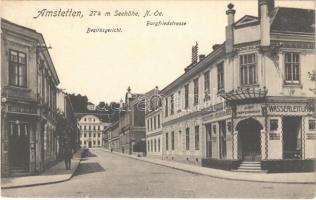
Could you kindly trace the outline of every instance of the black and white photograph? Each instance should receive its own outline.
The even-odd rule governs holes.
[[[195,198],[289,199],[316,199],[316,63],[315,40],[315,2],[311,0],[144,0],[53,0],[1,0],[0,4],[1,42],[1,198]]]

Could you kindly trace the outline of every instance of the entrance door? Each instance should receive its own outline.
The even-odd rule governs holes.
[[[92,146],[92,142],[90,140],[88,143],[88,148],[91,148]]]
[[[13,123],[9,123],[9,155],[10,169],[15,170],[23,170],[28,171],[29,165],[29,141],[28,128],[27,124],[18,124],[14,122]]]
[[[206,127],[207,139],[206,144],[207,150],[206,154],[207,152],[207,157],[212,157],[212,133],[211,124],[207,124]]]
[[[238,123],[237,128],[239,137],[238,144],[239,142],[242,158],[242,160],[251,161],[257,161],[261,160],[261,142],[260,131],[262,128],[261,124],[256,120],[251,118],[242,121]]]
[[[302,147],[301,126],[301,117],[298,117],[290,116],[288,117],[283,117],[283,158],[286,159],[301,159]]]

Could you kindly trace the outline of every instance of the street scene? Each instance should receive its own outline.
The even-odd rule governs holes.
[[[31,187],[3,190],[1,195],[11,197],[17,197],[21,196],[28,197],[110,197],[114,198],[119,197],[128,197],[133,198],[137,197],[166,198],[195,198],[199,197],[204,198],[233,198],[237,196],[241,198],[311,198],[314,194],[314,185],[310,184],[292,184],[262,183],[233,181],[209,177],[182,171],[148,163],[124,157],[106,152],[102,149],[92,149],[89,157],[83,159],[73,178],[69,181],[61,183],[55,184]],[[223,189],[229,187],[229,192]]]
[[[302,1],[255,0],[251,1],[151,2],[115,2],[97,1],[92,4],[85,1],[73,2],[33,1],[29,4],[23,1],[5,1],[1,8],[3,14],[1,18],[1,191],[3,197],[40,197],[167,198],[315,198],[316,172],[316,101],[315,7],[314,2]]]

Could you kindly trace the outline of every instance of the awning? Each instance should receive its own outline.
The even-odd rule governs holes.
[[[218,95],[225,99],[227,101],[236,101],[250,99],[261,99],[266,97],[268,90],[267,91],[266,87],[260,88],[251,88],[247,87],[249,88],[239,88],[235,90],[232,90],[228,92],[219,93]]]

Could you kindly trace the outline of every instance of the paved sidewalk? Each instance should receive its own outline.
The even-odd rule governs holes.
[[[131,158],[164,166],[193,173],[205,175],[213,177],[226,179],[233,180],[247,181],[264,182],[277,183],[300,184],[315,184],[316,177],[316,173],[308,172],[310,173],[259,173],[239,172],[229,171],[209,168],[198,166],[180,163],[172,161],[167,161],[153,158],[141,157],[137,157],[134,155],[129,155],[116,152],[111,152],[114,154]],[[105,151],[110,152],[106,149],[102,149]]]
[[[43,173],[39,175],[29,176],[19,177],[1,178],[1,189],[4,189],[15,188],[33,186],[40,185],[56,183],[65,181],[70,180],[78,167],[80,163],[81,159],[81,149],[79,149],[74,155],[72,160],[71,161],[71,170],[66,170],[65,168],[64,161],[62,161],[47,170]]]

